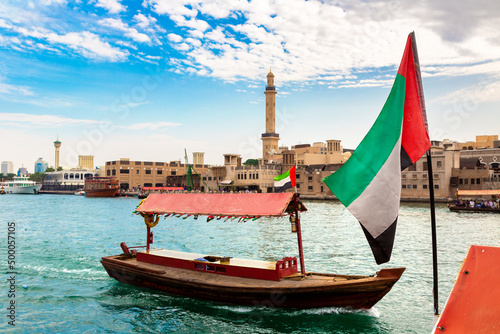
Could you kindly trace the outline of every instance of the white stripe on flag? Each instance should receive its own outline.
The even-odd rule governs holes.
[[[400,204],[401,186],[400,154],[401,146],[401,137],[400,137],[389,157],[371,182],[359,197],[350,204],[348,209],[358,220],[371,235],[376,238],[388,228],[397,218]]]

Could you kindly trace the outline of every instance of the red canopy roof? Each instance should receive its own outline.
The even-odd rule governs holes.
[[[496,195],[500,195],[500,189],[496,189],[498,190],[458,190],[457,193],[458,196],[481,196]]]
[[[286,212],[290,213],[294,211],[293,206],[294,193],[255,193],[233,194],[210,194],[190,193],[182,194],[150,194],[147,198],[136,210],[137,213],[160,214],[185,214],[198,215],[221,216],[254,217],[252,216],[281,216]],[[306,211],[305,206],[298,200],[300,211]]]

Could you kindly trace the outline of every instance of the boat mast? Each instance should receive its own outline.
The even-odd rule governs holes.
[[[306,273],[305,272],[304,260],[303,253],[303,249],[301,231],[300,219],[299,215],[298,200],[298,193],[294,193],[294,204],[295,214],[297,233],[298,242],[299,256],[301,271],[302,276],[305,278]]]

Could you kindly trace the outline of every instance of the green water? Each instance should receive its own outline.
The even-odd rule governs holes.
[[[302,215],[306,270],[331,273],[372,275],[382,267],[407,267],[405,273],[389,294],[370,310],[359,311],[336,308],[326,308],[307,310],[281,310],[253,307],[231,306],[171,296],[122,284],[108,277],[99,261],[101,257],[121,253],[119,243],[125,241],[130,245],[144,245],[145,226],[141,218],[131,214],[139,200],[131,198],[115,198],[103,199],[56,195],[0,195],[0,260],[2,274],[0,332],[25,333],[428,333],[432,330],[433,316],[430,222],[427,205],[402,204],[394,250],[390,264],[376,266],[361,229],[355,219],[337,202],[304,201],[309,211]],[[296,235],[291,233],[288,219],[261,219],[255,222],[242,223],[168,218],[155,227],[155,246],[182,251],[219,254],[252,259],[277,260],[284,256],[297,256]],[[438,206],[436,214],[439,247],[440,305],[444,305],[462,261],[470,244],[500,246],[500,220],[498,215],[484,214],[451,213],[443,206]],[[16,314],[15,327],[8,325],[8,295],[7,236],[9,222],[15,222],[16,252],[16,275],[15,295]]]

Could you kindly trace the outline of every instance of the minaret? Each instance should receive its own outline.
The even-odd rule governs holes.
[[[55,165],[54,170],[55,168],[56,172],[59,166],[59,151],[61,144],[61,143],[58,139],[54,142],[55,152]]]
[[[266,89],[264,93],[266,96],[266,133],[263,133],[261,138],[263,142],[263,156],[262,163],[265,164],[269,162],[270,153],[274,152],[278,153],[278,147],[279,135],[275,131],[275,98],[277,93],[275,89],[274,82],[274,74],[270,71],[267,76],[267,84]]]

